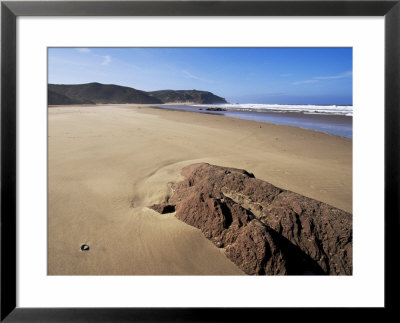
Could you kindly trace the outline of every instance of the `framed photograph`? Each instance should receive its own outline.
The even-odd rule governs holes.
[[[3,1],[1,6],[2,40],[1,123],[1,320],[6,322],[29,321],[79,322],[90,321],[240,321],[249,316],[275,314],[288,310],[295,315],[317,308],[341,315],[332,309],[376,309],[368,314],[380,316],[395,308],[394,290],[398,286],[393,255],[397,254],[395,238],[399,233],[398,185],[400,1],[137,1],[45,2]]]

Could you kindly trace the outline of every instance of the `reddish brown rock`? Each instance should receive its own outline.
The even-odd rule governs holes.
[[[288,274],[296,275],[313,274],[348,275],[352,274],[352,218],[351,214],[317,201],[292,192],[280,189],[266,182],[256,179],[254,175],[244,170],[217,166],[203,163],[187,166],[181,171],[186,180],[172,185],[173,194],[168,202],[150,207],[161,213],[174,212],[169,210],[176,210],[176,217],[185,222],[200,229],[217,247],[224,248],[226,256],[247,274],[265,274],[269,275]]]

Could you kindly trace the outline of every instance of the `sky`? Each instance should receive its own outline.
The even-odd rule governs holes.
[[[233,103],[295,104],[352,105],[352,48],[239,48],[48,48],[48,82],[54,84],[77,84],[95,82],[122,85],[145,91],[150,91],[167,89],[180,90],[192,89],[209,91]]]

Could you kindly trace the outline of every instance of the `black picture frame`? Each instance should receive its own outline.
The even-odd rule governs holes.
[[[383,314],[396,311],[397,303],[396,294],[399,283],[396,262],[399,252],[397,239],[399,235],[399,208],[400,204],[399,185],[400,173],[399,169],[400,155],[399,143],[400,107],[400,0],[360,1],[264,1],[81,1],[65,2],[49,1],[43,2],[5,1],[1,3],[1,248],[1,302],[0,306],[2,322],[129,322],[229,322],[255,319],[260,317],[266,320],[272,315],[278,317],[289,315],[314,316],[311,308],[152,308],[16,308],[17,291],[16,280],[16,184],[16,134],[16,20],[18,16],[384,16],[385,22],[385,200],[385,308],[363,309],[370,319],[381,318]],[[327,314],[321,319],[342,317],[339,309],[325,308]],[[348,313],[359,309],[340,309]],[[370,261],[374,261],[373,254]]]

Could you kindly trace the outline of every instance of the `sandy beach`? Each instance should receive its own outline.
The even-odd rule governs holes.
[[[310,197],[352,213],[352,141],[342,137],[294,127],[269,124],[214,115],[157,109],[144,105],[127,105],[68,106],[48,107],[48,274],[53,275],[239,275],[244,273],[234,264],[197,229],[182,222],[170,214],[162,215],[146,207],[164,201],[169,193],[168,184],[182,179],[180,172],[184,166],[199,162],[245,169],[259,178],[279,187]],[[82,244],[90,245],[90,250],[85,252],[79,249]]]

